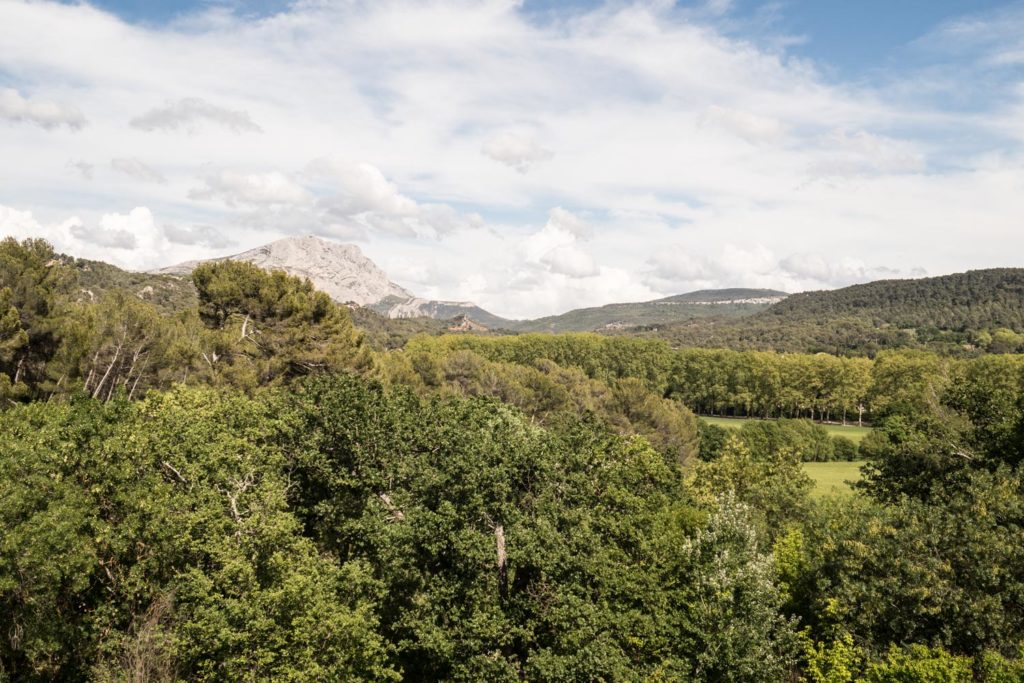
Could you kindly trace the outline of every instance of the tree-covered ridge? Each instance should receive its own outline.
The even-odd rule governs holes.
[[[957,331],[996,328],[1009,328],[1018,332],[1024,331],[1024,269],[1003,268],[980,270],[929,278],[877,281],[834,290],[793,294],[758,317],[765,318],[776,316],[794,320],[824,320],[846,316],[863,318],[877,325],[886,324],[901,328],[934,328]]]
[[[650,301],[627,303],[612,303],[597,307],[576,309],[562,314],[544,317],[533,320],[509,321],[499,327],[520,332],[574,332],[597,331],[642,326],[670,324],[685,320],[717,316],[730,317],[743,317],[764,310],[772,303],[788,295],[776,290],[735,288],[729,289],[697,291]]]
[[[640,334],[661,337],[676,345],[871,356],[882,350],[901,348],[926,348],[955,354],[1016,352],[1024,350],[1024,269],[988,269],[924,279],[879,281],[835,290],[794,294],[758,314],[736,321],[721,318],[672,324],[653,330],[636,330]]]
[[[75,271],[77,296],[83,300],[96,301],[116,292],[130,294],[149,302],[168,312],[175,312],[195,306],[196,298],[196,291],[191,279],[161,274],[127,271],[104,262],[62,256],[61,258]]]

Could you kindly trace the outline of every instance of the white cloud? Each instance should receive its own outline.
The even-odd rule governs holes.
[[[718,127],[754,144],[773,142],[781,138],[784,132],[784,128],[780,122],[774,118],[761,116],[750,112],[717,105],[712,105],[706,109],[700,120],[703,125]]]
[[[209,173],[204,180],[204,186],[192,189],[189,193],[189,198],[200,200],[219,199],[229,206],[248,205],[305,205],[311,203],[313,198],[310,192],[281,172],[253,173],[230,169],[222,169]]]
[[[540,262],[548,266],[553,273],[560,274],[575,278],[591,277],[600,274],[600,270],[591,255],[574,245],[560,245],[541,255]]]
[[[29,122],[48,130],[55,129],[64,126],[77,131],[86,125],[86,119],[79,109],[71,105],[45,100],[24,98],[16,89],[0,89],[0,119],[4,119],[14,122]]]
[[[253,122],[249,114],[242,110],[235,110],[215,105],[200,98],[192,97],[166,103],[162,106],[154,108],[132,119],[129,125],[144,131],[171,131],[184,130],[193,134],[205,123],[215,124],[237,133],[244,132],[262,132],[262,128]]]
[[[235,243],[212,226],[206,225],[178,226],[173,224],[164,224],[163,229],[163,234],[169,242],[184,245],[197,245],[217,249],[229,246]]]
[[[555,155],[552,151],[540,145],[533,137],[513,132],[503,132],[486,140],[481,149],[482,153],[490,158],[513,168],[522,173],[528,171],[533,164],[549,160]]]
[[[130,250],[136,249],[137,244],[136,238],[132,231],[116,227],[97,226],[89,228],[77,223],[69,226],[70,232],[75,238],[99,247]]]
[[[813,176],[846,177],[870,174],[909,173],[920,172],[926,168],[924,154],[911,143],[863,131],[852,133],[842,130],[835,130],[824,136],[822,141],[824,152],[812,165],[810,171]]]
[[[396,185],[387,179],[380,169],[366,162],[355,163],[336,159],[320,158],[308,164],[304,174],[319,191],[318,207],[322,210],[325,220],[359,224],[371,231],[409,237],[423,236],[442,237],[461,230],[482,228],[483,220],[476,212],[463,213],[446,204],[421,204],[400,192]]]
[[[74,161],[76,162],[69,161],[67,165],[70,168],[76,170],[81,177],[86,180],[92,180],[94,176],[95,165],[84,161]]]
[[[371,212],[390,217],[410,217],[415,215],[418,209],[415,201],[400,193],[395,185],[386,179],[379,169],[369,163],[350,163],[328,159],[318,159],[308,166],[307,173],[314,178],[327,179],[329,196],[321,202],[329,211],[342,216],[351,216]]]
[[[523,247],[526,263],[541,266],[552,273],[573,278],[584,278],[600,275],[600,269],[594,259],[578,241],[588,233],[588,228],[580,218],[560,207],[552,210],[544,227],[524,240]]]
[[[111,168],[120,173],[144,182],[163,184],[167,182],[166,178],[158,171],[138,159],[132,158],[113,158],[110,163]]]
[[[690,253],[681,245],[676,245],[655,254],[649,259],[646,281],[653,288],[666,293],[682,293],[693,290],[738,287],[770,288],[791,292],[834,288],[881,279],[915,277],[922,277],[927,274],[920,266],[901,269],[882,266],[869,266],[859,259],[847,257],[829,257],[819,253],[797,252],[780,259],[772,250],[761,244],[746,246],[726,244],[719,253],[707,256],[697,256]]]
[[[1017,22],[1001,17],[935,39],[929,48],[937,60],[906,76],[894,70],[854,81],[793,55],[781,37],[739,39],[719,26],[741,22],[742,6],[713,0],[684,10],[669,2],[618,2],[562,9],[544,17],[508,0],[297,2],[273,16],[252,20],[225,13],[201,13],[169,26],[131,26],[89,3],[0,1],[0,37],[0,64],[19,86],[20,125],[0,126],[0,150],[19,163],[0,166],[0,202],[31,210],[29,228],[54,237],[69,251],[141,268],[210,255],[217,237],[198,228],[158,226],[211,226],[242,249],[288,234],[309,233],[357,241],[383,265],[407,273],[413,291],[438,298],[473,298],[500,313],[530,316],[575,306],[648,298],[703,286],[823,287],[921,265],[933,273],[1013,263],[1024,246],[1019,216],[1024,215],[1024,91],[1009,65],[1021,47]],[[166,183],[141,183],[97,170],[79,161],[134,158],[166,173]],[[29,94],[32,102],[73,102],[89,115],[89,125],[73,136],[51,132],[84,123],[84,117],[24,118]],[[133,250],[103,248],[72,235],[67,216],[79,216],[78,226],[130,232],[137,241]],[[126,215],[130,207],[150,207],[159,220],[152,233],[101,222],[105,214]],[[967,45],[975,58],[967,77],[949,67],[949,54]],[[958,107],[946,96],[963,92]]]
[[[163,239],[150,210],[145,207],[137,207],[125,214],[107,213],[87,222],[76,215],[54,223],[42,223],[31,213],[0,205],[0,234],[13,236],[19,239],[31,237],[41,237],[51,242],[57,251],[75,256],[110,262],[124,266],[141,265],[148,267],[155,265],[163,250]]]

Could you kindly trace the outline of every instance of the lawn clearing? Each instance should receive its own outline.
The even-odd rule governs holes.
[[[843,436],[853,441],[854,443],[859,444],[863,439],[872,429],[868,427],[859,427],[855,425],[850,425],[844,426],[840,424],[820,424],[827,430],[831,436]],[[741,428],[745,422],[759,418],[740,418],[710,417],[702,416],[698,419],[702,419],[705,423],[727,428]]]
[[[865,461],[838,461],[834,462],[803,462],[804,471],[814,480],[815,485],[811,492],[812,497],[822,497],[828,495],[849,495],[853,491],[845,481],[856,481],[861,478],[859,470]]]

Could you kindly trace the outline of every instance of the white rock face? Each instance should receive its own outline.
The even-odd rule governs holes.
[[[375,303],[389,296],[411,299],[413,295],[388,279],[387,274],[363,254],[358,246],[332,242],[313,236],[305,236],[282,239],[242,253],[214,260],[229,260],[246,261],[266,270],[282,270],[293,276],[308,278],[316,288],[339,302],[354,302],[362,307]],[[200,262],[190,261],[156,271],[163,274],[186,275]]]

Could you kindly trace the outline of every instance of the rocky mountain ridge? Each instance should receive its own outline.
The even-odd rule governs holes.
[[[217,261],[228,260],[245,261],[267,270],[282,270],[291,275],[309,279],[315,287],[341,303],[354,303],[365,307],[388,297],[405,300],[414,298],[412,294],[389,279],[386,273],[362,253],[357,245],[337,243],[310,235],[301,237],[289,237],[237,254],[211,260]],[[202,261],[190,261],[154,271],[160,274],[187,275]]]
[[[285,238],[238,254],[212,259],[247,261],[267,270],[282,270],[291,275],[310,279],[315,287],[339,302],[359,305],[390,319],[427,318],[439,320],[465,319],[485,329],[523,332],[536,331],[564,332],[624,329],[636,326],[668,323],[714,315],[738,316],[752,314],[784,299],[788,294],[774,290],[748,289],[703,290],[646,302],[610,304],[602,307],[579,309],[535,320],[509,320],[493,314],[470,302],[432,300],[421,298],[390,280],[386,272],[364,255],[358,246],[338,243],[309,235]],[[187,276],[201,261],[190,261],[152,272],[165,275]]]
[[[420,298],[389,279],[388,274],[362,253],[358,246],[333,242],[312,235],[285,238],[238,254],[212,259],[214,261],[230,260],[245,261],[267,270],[281,270],[291,275],[309,279],[315,287],[340,303],[350,303],[369,308],[389,318],[405,318],[426,317],[445,320],[463,314],[488,326],[500,326],[507,321],[480,308],[471,302],[437,301]],[[190,261],[153,271],[157,274],[186,276],[202,261]]]

